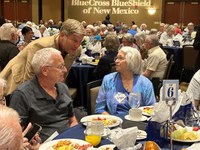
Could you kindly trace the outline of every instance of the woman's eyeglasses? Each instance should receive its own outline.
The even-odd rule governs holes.
[[[118,60],[121,61],[122,61],[126,59],[123,57],[116,57],[115,56],[114,61]]]

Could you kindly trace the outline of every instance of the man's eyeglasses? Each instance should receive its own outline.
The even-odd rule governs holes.
[[[45,66],[48,67],[52,67],[62,70],[66,69],[66,66],[64,65],[58,65],[60,66],[55,67],[57,66]]]
[[[118,60],[121,61],[122,61],[126,59],[123,57],[116,57],[115,56],[114,61]]]

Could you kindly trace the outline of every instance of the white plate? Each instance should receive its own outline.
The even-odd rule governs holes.
[[[146,132],[142,130],[138,130],[138,133],[136,141],[137,140],[141,140],[146,139],[147,135],[147,133]]]
[[[129,115],[126,115],[125,118],[126,120],[135,121],[147,121],[147,117],[145,116],[141,116],[143,117],[139,119],[141,120],[137,120],[131,119]]]
[[[200,140],[200,134],[196,134],[198,135],[198,138],[195,140],[183,140],[177,139],[173,139],[171,140],[179,142],[190,143],[199,142]]]
[[[117,146],[113,144],[106,144],[108,145],[103,145],[98,148],[98,150],[106,150],[106,148],[110,148],[113,149]]]
[[[149,116],[150,118],[151,114],[149,114],[143,111],[144,108],[147,107],[154,108],[154,106],[142,106],[144,107],[139,107],[139,109],[142,109],[142,114],[146,116]]]
[[[183,140],[177,139],[173,139],[171,140],[179,142],[190,143],[199,142],[200,140],[200,130],[196,131],[195,131],[198,137],[196,140]],[[185,129],[186,127],[187,131],[192,131],[193,127],[190,127],[186,126]]]
[[[76,143],[80,145],[80,146],[90,144],[87,142],[82,140],[76,139],[60,139],[51,141],[45,143],[40,146],[39,150],[54,150],[53,147],[53,145],[57,144],[59,141],[64,140],[69,140],[73,143],[75,144]],[[93,147],[90,148],[93,149]],[[75,148],[74,150],[76,150]]]
[[[195,140],[186,140],[174,139],[171,140],[179,142],[190,143],[199,142],[200,140],[200,138],[199,138]]]
[[[90,65],[97,66],[98,64],[98,62],[93,62],[89,63]]]
[[[123,122],[124,121],[120,118],[116,116],[110,115],[103,115],[99,114],[101,115],[91,115],[83,117],[83,118],[79,121],[85,125],[87,124],[85,123],[92,121],[92,119],[97,119],[98,117],[104,119],[104,118],[109,119],[117,120],[115,121],[117,122],[111,125],[106,126],[106,127],[110,127],[109,128],[118,126],[119,124]]]

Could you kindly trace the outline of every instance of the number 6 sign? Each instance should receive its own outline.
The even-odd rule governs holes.
[[[163,100],[165,101],[174,100],[172,101],[176,100],[177,102],[178,98],[178,94],[179,84],[179,80],[163,80]]]

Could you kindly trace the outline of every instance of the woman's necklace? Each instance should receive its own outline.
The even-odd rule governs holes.
[[[133,84],[133,78],[129,80],[122,80],[123,85],[126,90],[126,91],[131,92],[132,92]]]

